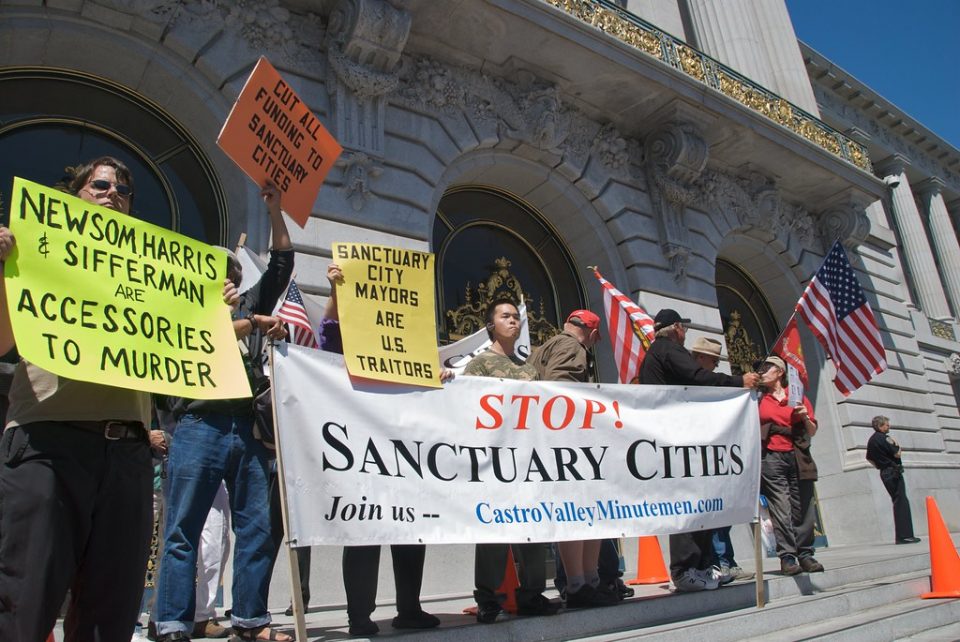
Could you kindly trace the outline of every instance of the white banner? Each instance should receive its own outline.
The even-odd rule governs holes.
[[[553,541],[664,534],[749,522],[756,515],[760,466],[759,425],[755,393],[739,388],[582,384],[461,377],[437,390],[349,379],[340,356],[282,343],[274,352],[274,390],[293,545]]]
[[[438,347],[441,364],[444,368],[452,371],[457,375],[462,374],[467,365],[474,357],[488,349],[492,344],[485,327],[476,332],[454,343]],[[516,355],[524,361],[529,357],[531,350],[531,344],[525,302],[518,309],[521,321],[520,335],[515,346]]]

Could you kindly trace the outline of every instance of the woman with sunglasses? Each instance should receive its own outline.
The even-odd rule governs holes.
[[[20,359],[10,386],[6,428],[0,441],[0,595],[0,641],[45,640],[54,625],[68,589],[72,591],[64,628],[66,641],[127,642],[138,618],[152,527],[153,467],[147,429],[152,418],[150,393],[67,379]],[[128,167],[113,157],[102,157],[81,166],[71,184],[71,191],[85,201],[129,214],[134,184]],[[0,355],[15,348],[4,288],[0,283]],[[9,256],[16,242],[9,229],[0,225],[0,262]],[[224,290],[225,302],[237,301],[236,287],[228,283]]]
[[[804,572],[821,572],[825,569],[814,557],[814,521],[813,488],[817,475],[816,466],[810,454],[810,440],[817,433],[818,425],[809,398],[790,399],[787,385],[786,366],[781,357],[769,356],[759,368],[766,391],[759,403],[762,446],[761,479],[761,493],[767,498],[783,575],[794,575]]]

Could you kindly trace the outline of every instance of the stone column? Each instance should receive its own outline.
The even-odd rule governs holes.
[[[944,182],[934,176],[917,185],[917,191],[928,221],[930,236],[934,246],[943,284],[954,312],[955,318],[960,310],[960,245],[942,194]]]
[[[877,171],[891,187],[891,196],[894,219],[899,232],[902,245],[901,256],[905,259],[917,298],[916,305],[931,319],[944,319],[950,317],[950,311],[919,211],[904,170],[908,163],[905,158],[896,155],[886,159],[876,166]]]
[[[785,3],[781,0],[686,0],[696,47],[813,115],[819,117],[819,112]]]
[[[766,87],[772,82],[772,76],[767,73],[767,68],[762,59],[762,42],[758,23],[752,7],[754,0],[687,0],[691,25],[694,33],[690,34],[696,42],[691,42],[695,47],[754,81]]]
[[[781,0],[761,0],[751,3],[756,15],[766,56],[765,57],[773,83],[768,88],[798,107],[819,118],[820,114],[792,23],[785,3]]]

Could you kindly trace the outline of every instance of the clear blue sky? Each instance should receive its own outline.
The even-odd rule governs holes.
[[[855,77],[956,148],[960,148],[960,6],[960,0],[786,0],[797,37]]]

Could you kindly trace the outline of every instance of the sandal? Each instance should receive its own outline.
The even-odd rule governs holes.
[[[230,642],[247,642],[264,641],[287,642],[295,642],[294,638],[286,634],[272,628],[268,625],[264,625],[260,627],[246,628],[233,627],[233,634],[230,639]]]

